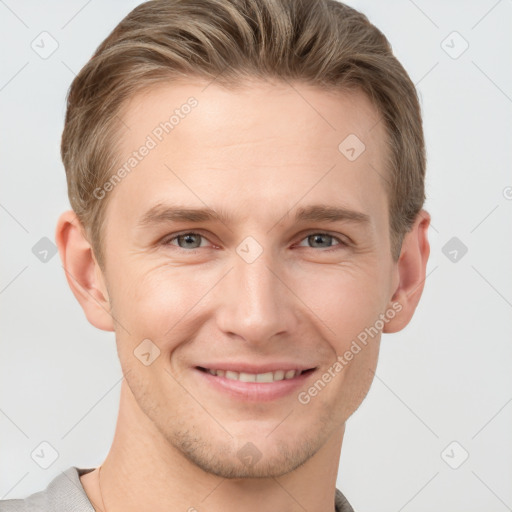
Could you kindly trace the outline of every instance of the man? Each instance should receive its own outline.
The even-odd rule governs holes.
[[[70,468],[52,481],[47,489],[22,500],[2,501],[0,510],[114,511],[349,511],[353,509],[335,484],[346,422],[367,395],[377,364],[381,332],[397,332],[409,323],[422,293],[429,248],[427,237],[429,214],[423,210],[425,155],[419,103],[413,84],[394,56],[385,37],[359,12],[332,0],[234,0],[170,1],[158,0],[139,5],[113,31],[74,80],[69,93],[62,148],[72,210],[61,214],[55,235],[68,282],[90,323],[100,329],[114,332],[123,375],[118,421],[111,450],[99,468]]]

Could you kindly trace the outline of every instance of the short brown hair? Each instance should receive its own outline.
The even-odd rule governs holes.
[[[99,201],[92,192],[109,179],[118,164],[116,152],[116,133],[120,132],[118,116],[123,105],[136,93],[154,84],[179,79],[208,79],[226,87],[241,85],[246,78],[292,80],[330,90],[362,90],[374,104],[385,125],[389,150],[386,178],[389,202],[391,243],[394,259],[399,257],[403,236],[411,227],[425,200],[424,183],[426,160],[420,107],[416,90],[406,71],[393,54],[388,40],[363,14],[335,0],[152,0],[139,5],[123,19],[97,49],[93,56],[72,82],[67,99],[67,109],[61,147],[61,153],[66,172],[70,203],[84,227],[100,266],[104,263],[102,236],[107,198]]]

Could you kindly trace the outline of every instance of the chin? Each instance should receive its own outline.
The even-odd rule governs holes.
[[[222,437],[218,439],[207,433],[200,433],[196,430],[187,430],[173,433],[172,437],[169,441],[187,460],[207,473],[227,479],[266,478],[280,477],[294,470],[308,461],[323,445],[324,440],[322,435],[311,435],[311,430],[308,438],[295,431],[294,435],[287,431],[266,434],[261,431],[255,436]]]
[[[280,477],[294,470],[308,460],[314,453],[309,453],[303,446],[295,450],[270,454],[265,451],[260,451],[253,443],[246,443],[241,450],[221,453],[217,451],[206,453],[196,450],[182,451],[183,455],[196,466],[206,472],[222,478],[233,479],[266,478]]]

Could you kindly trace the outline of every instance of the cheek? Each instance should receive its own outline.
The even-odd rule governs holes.
[[[113,287],[113,314],[124,328],[120,328],[118,333],[123,339],[123,350],[131,350],[143,340],[147,338],[156,344],[162,352],[169,352],[188,335],[185,329],[190,329],[190,318],[196,318],[201,309],[201,302],[214,287],[218,279],[213,273],[196,271],[192,268],[176,268],[166,264],[149,267],[146,261],[144,270],[141,261],[132,261],[127,264],[118,266],[114,272],[112,282],[116,283]]]
[[[366,328],[374,324],[386,303],[384,290],[385,285],[376,265],[368,268],[341,267],[335,268],[305,271],[295,278],[293,289],[296,294],[314,315],[309,315],[315,323],[322,326],[322,332],[335,350],[338,355],[346,350],[346,346]]]
[[[334,272],[316,272],[307,279],[300,280],[303,284],[297,288],[297,294],[314,314],[308,316],[321,330],[321,335],[329,346],[330,355],[328,365],[318,376],[318,380],[329,383],[325,385],[316,381],[307,389],[303,389],[302,399],[311,401],[318,410],[328,411],[330,421],[341,423],[347,420],[359,406],[370,389],[378,359],[380,343],[380,333],[369,329],[373,326],[385,307],[385,294],[381,292],[384,283],[379,281],[379,273],[364,269],[339,269]],[[310,409],[304,409],[304,415]]]

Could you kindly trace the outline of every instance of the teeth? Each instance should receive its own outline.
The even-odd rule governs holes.
[[[274,376],[272,372],[267,372],[269,373],[257,374],[255,377],[255,381],[260,382],[273,382],[274,380]]]
[[[278,370],[274,372],[255,374],[243,372],[238,372],[223,370],[219,370],[207,369],[207,372],[215,376],[224,377],[231,380],[238,380],[242,382],[248,382],[271,383],[275,381],[286,380],[299,376],[302,372],[301,370],[290,370],[286,371],[282,370]]]
[[[273,377],[274,381],[281,380],[285,379],[284,378],[285,373],[283,370],[279,370],[275,372],[273,372]]]
[[[238,380],[242,381],[243,382],[256,382],[256,379],[257,375],[253,374],[246,373],[244,372],[240,372],[239,375]]]

